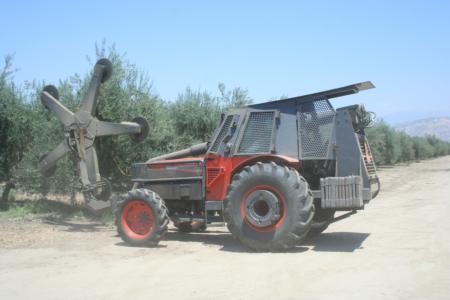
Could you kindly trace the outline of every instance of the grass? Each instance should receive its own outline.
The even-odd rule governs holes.
[[[41,199],[37,200],[9,201],[9,209],[6,211],[0,211],[0,218],[11,219],[30,219],[50,217],[65,218],[83,218],[99,222],[103,224],[113,224],[114,220],[110,211],[104,212],[98,215],[95,215],[85,208],[81,206],[71,205],[66,203],[45,199]]]

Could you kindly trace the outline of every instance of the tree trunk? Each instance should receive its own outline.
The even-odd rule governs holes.
[[[5,184],[1,199],[0,200],[0,211],[5,211],[9,209],[9,202],[8,202],[10,190],[15,187],[14,183],[10,181],[9,181]]]
[[[72,186],[70,201],[72,206],[75,206],[76,202],[76,192],[74,188]]]

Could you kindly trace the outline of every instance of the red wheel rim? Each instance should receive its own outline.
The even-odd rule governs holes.
[[[259,185],[254,187],[245,193],[241,201],[241,215],[244,220],[245,224],[246,224],[254,230],[260,232],[271,232],[278,229],[283,223],[286,216],[286,208],[287,204],[285,199],[283,195],[275,188],[271,186],[265,185]],[[255,226],[248,221],[246,215],[246,210],[245,203],[248,196],[253,192],[259,190],[266,190],[271,192],[275,194],[280,201],[281,207],[281,216],[279,220],[275,223],[269,226],[265,227],[259,227]]]
[[[154,228],[154,224],[155,220],[153,211],[151,207],[145,202],[141,200],[131,200],[126,203],[122,211],[121,218],[121,224],[124,231],[130,238],[135,239],[144,239],[151,235]]]

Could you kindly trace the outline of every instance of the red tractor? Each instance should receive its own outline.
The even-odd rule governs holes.
[[[255,104],[231,110],[223,115],[210,141],[176,152],[160,156],[132,166],[133,187],[128,193],[112,199],[118,232],[123,240],[132,245],[156,245],[164,236],[168,229],[169,219],[181,231],[185,232],[205,230],[209,223],[225,221],[232,235],[245,246],[256,251],[282,251],[296,246],[309,235],[316,235],[325,230],[329,224],[355,213],[378,194],[380,185],[371,151],[364,131],[371,121],[371,115],[360,104],[334,109],[329,100],[375,87],[369,81],[326,91],[292,98]],[[91,198],[106,192],[107,187],[95,170],[87,180]],[[125,123],[129,131],[123,130],[138,139],[148,132],[148,126],[143,118],[137,118],[134,123]],[[335,218],[336,211],[347,212]],[[75,136],[74,148],[79,151]],[[104,74],[110,71],[104,66]],[[99,135],[92,131],[91,136]],[[99,71],[100,79],[103,73]]]

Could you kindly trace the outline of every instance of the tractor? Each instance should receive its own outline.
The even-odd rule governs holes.
[[[127,243],[136,246],[155,246],[164,238],[170,221],[181,232],[205,231],[208,225],[217,222],[225,222],[234,238],[248,248],[255,251],[283,251],[297,246],[308,237],[320,234],[332,223],[352,215],[376,197],[380,189],[380,183],[365,131],[374,117],[361,105],[353,105],[334,109],[329,100],[375,87],[370,81],[307,95],[255,104],[232,109],[223,114],[209,141],[186,149],[152,158],[145,162],[132,164],[131,171],[133,185],[129,192],[111,197],[111,186],[100,176],[94,144],[95,136],[129,133],[134,140],[143,140],[150,130],[145,118],[137,118],[132,122],[110,123],[97,120],[93,114],[100,85],[110,76],[112,69],[109,61],[102,59],[96,64],[92,81],[79,112],[73,114],[62,106],[53,87],[45,87],[41,97],[45,106],[56,113],[65,126],[65,140],[54,150],[40,160],[41,171],[46,174],[55,167],[56,160],[71,151],[78,159],[83,191],[89,204],[110,198],[119,236]]]

